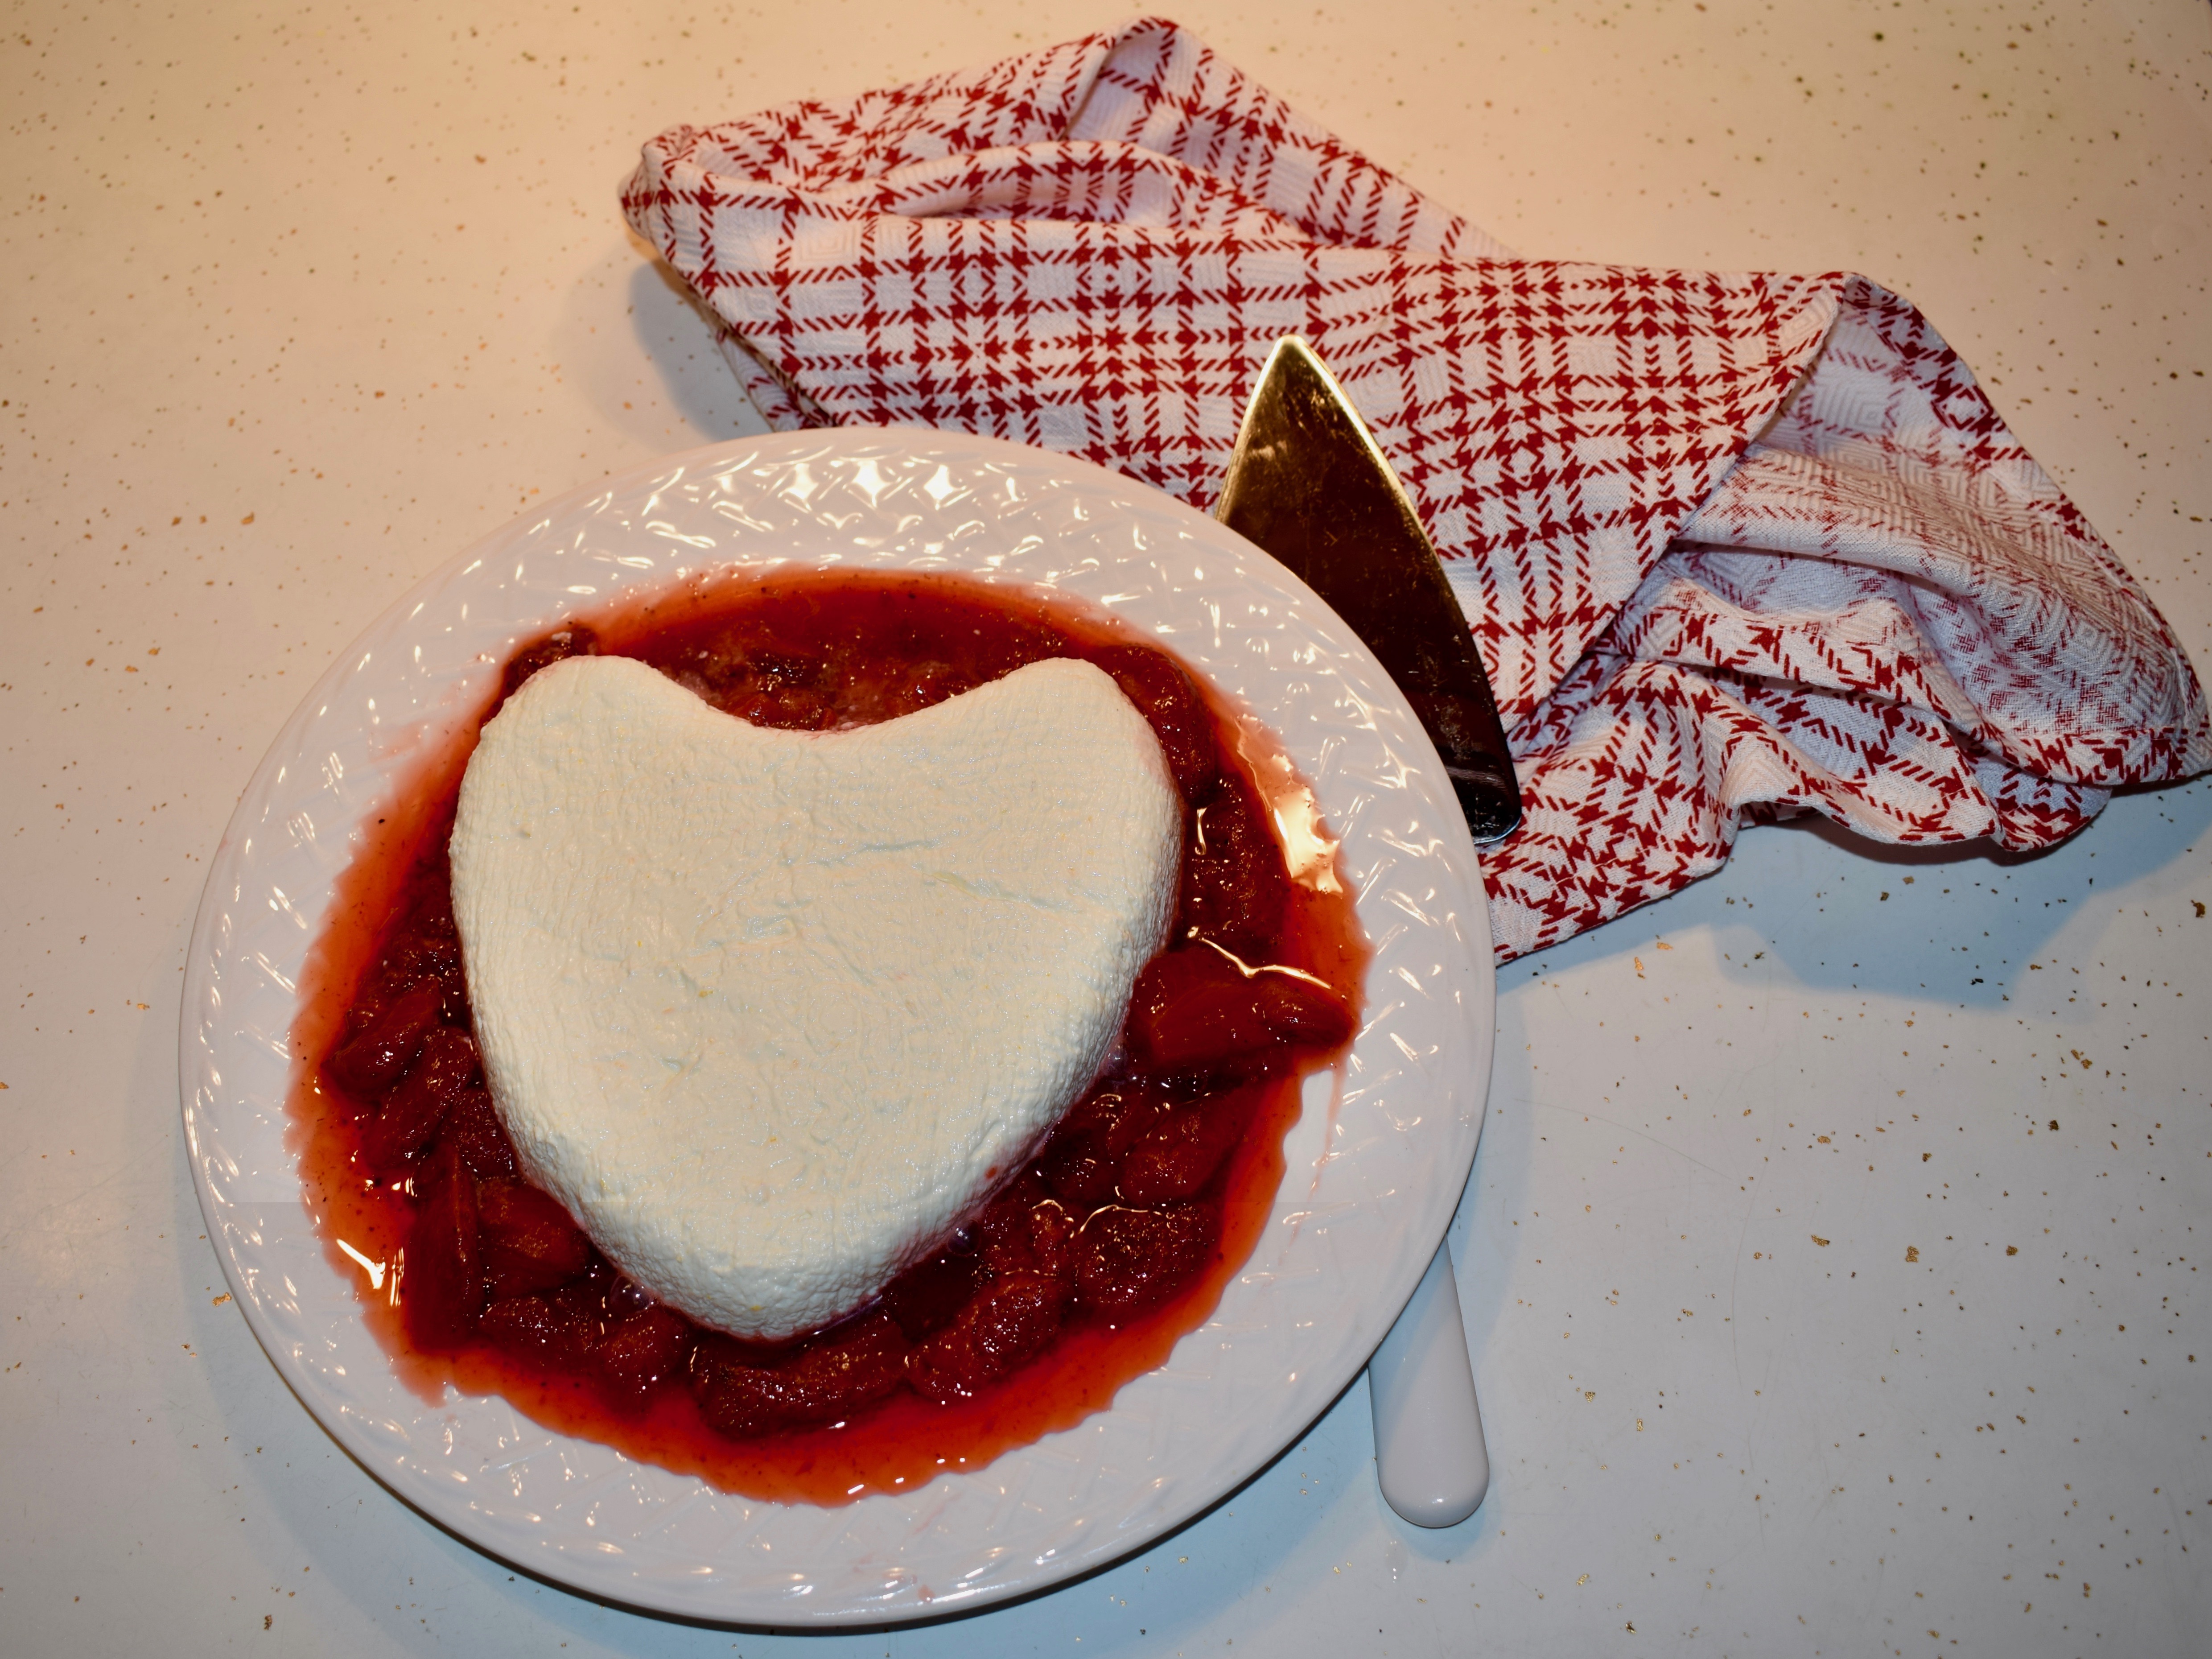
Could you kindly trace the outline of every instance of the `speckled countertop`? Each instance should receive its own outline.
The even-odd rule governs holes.
[[[253,764],[308,683],[407,583],[532,500],[753,423],[695,319],[620,227],[614,193],[643,137],[805,93],[848,91],[1073,34],[1112,16],[1076,3],[482,8],[471,24],[422,3],[191,10],[112,3],[15,6],[0,40],[0,1651],[775,1653],[803,1640],[658,1622],[523,1578],[426,1524],[333,1448],[225,1304],[183,1157],[173,1061],[181,966],[205,861]],[[2212,786],[2124,797],[2079,839],[2039,859],[1883,854],[1815,827],[1753,830],[1715,879],[1504,973],[1490,1122],[1454,1238],[1497,1475],[1484,1510],[1449,1533],[1405,1528],[1376,1498],[1364,1382],[1246,1490],[1156,1548],[1054,1595],[945,1626],[804,1641],[817,1654],[1578,1653],[2201,1653],[2211,1611],[2212,1340],[2201,1269],[2212,1235]],[[1734,0],[1439,6],[1372,0],[1307,9],[1197,4],[1178,16],[1296,103],[1524,252],[1674,265],[1861,270],[1911,295],[1984,375],[2003,416],[2092,518],[2211,670],[2212,16],[2200,0],[1929,4]]]

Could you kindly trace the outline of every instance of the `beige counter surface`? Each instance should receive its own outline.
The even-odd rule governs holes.
[[[1453,1237],[1496,1478],[1474,1520],[1434,1534],[1401,1524],[1376,1496],[1364,1381],[1254,1482],[1194,1525],[1103,1573],[1018,1605],[941,1626],[812,1639],[671,1623],[583,1600],[477,1553],[404,1507],[318,1428],[252,1339],[205,1243],[178,1118],[178,990],[206,863],[252,769],[308,684],[409,584],[526,507],[659,453],[760,428],[697,319],[619,222],[615,194],[643,137],[805,94],[842,94],[1068,36],[1115,16],[1072,3],[520,8],[108,4],[17,6],[0,40],[0,1650],[67,1652],[1072,1653],[2188,1654],[2212,1617],[2212,1336],[2203,1274],[2212,1210],[2212,786],[2135,794],[2045,857],[1886,854],[1816,829],[1755,830],[1717,878],[1503,973],[1490,1121]],[[1750,0],[1435,4],[1198,5],[1178,18],[1305,111],[1525,253],[1667,265],[1861,270],[1912,296],[1982,375],[1998,408],[2212,668],[2212,16],[2200,0],[1916,5]]]

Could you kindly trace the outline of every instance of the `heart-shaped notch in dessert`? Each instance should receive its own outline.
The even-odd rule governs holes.
[[[465,776],[451,848],[454,905],[487,1082],[527,1175],[564,1203],[605,1253],[642,1287],[698,1322],[740,1336],[775,1340],[817,1327],[860,1305],[942,1240],[1088,1086],[1110,1049],[1139,970],[1159,947],[1173,908],[1182,838],[1181,803],[1153,732],[1104,672],[1072,658],[1044,660],[915,714],[842,732],[802,733],[758,727],[721,713],[642,663],[586,656],[542,669],[488,723]]]

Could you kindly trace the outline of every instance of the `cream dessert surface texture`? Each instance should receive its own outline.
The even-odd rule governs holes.
[[[647,665],[595,656],[540,670],[486,726],[465,777],[451,848],[453,899],[488,1084],[527,1174],[567,1206],[601,1249],[644,1288],[702,1322],[742,1336],[777,1339],[818,1326],[860,1305],[942,1240],[1089,1085],[1115,1041],[1137,972],[1161,945],[1175,901],[1182,838],[1180,803],[1152,731],[1104,672],[1077,659],[1049,659],[913,715],[843,732],[799,733],[758,727],[718,711]]]

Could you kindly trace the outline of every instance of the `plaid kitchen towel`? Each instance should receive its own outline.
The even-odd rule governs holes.
[[[1079,454],[1208,507],[1261,364],[1278,335],[1302,333],[1338,374],[1401,474],[1438,548],[1484,656],[1519,766],[1524,823],[1484,860],[1500,959],[1541,948],[1716,870],[1745,814],[1812,808],[1882,842],[2041,847],[2081,829],[2119,785],[2178,779],[2212,765],[2205,702],[2180,647],[2137,584],[1998,418],[1970,372],[1912,306],[1861,276],[1675,272],[1522,259],[1299,116],[1172,22],[1143,19],[1056,47],[836,103],[806,101],[652,139],[622,198],[625,216],[720,320],[729,357],[772,424],[921,422]]]

